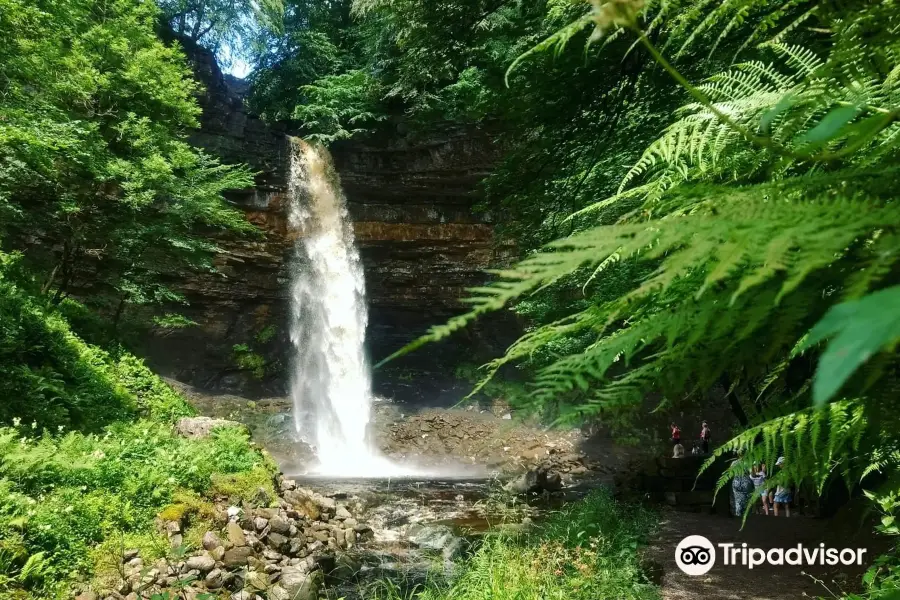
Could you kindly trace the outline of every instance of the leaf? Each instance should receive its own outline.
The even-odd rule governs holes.
[[[874,354],[900,338],[900,286],[895,286],[868,295],[862,298],[833,306],[811,330],[802,351],[828,338],[832,338],[821,357],[814,377],[813,388],[813,398],[816,405],[820,405],[832,398],[851,375]]]
[[[796,139],[796,143],[801,144],[805,144],[809,143],[816,144],[826,142],[836,137],[840,129],[855,118],[859,112],[858,106],[841,106],[832,110],[822,118],[822,120],[814,127]]]
[[[763,134],[768,134],[772,123],[778,116],[793,106],[798,101],[798,97],[794,94],[790,93],[781,97],[777,104],[762,115],[759,126],[760,130]]]

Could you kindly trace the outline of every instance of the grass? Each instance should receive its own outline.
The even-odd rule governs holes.
[[[195,547],[212,518],[212,500],[253,498],[262,487],[272,497],[275,466],[270,457],[253,446],[244,428],[219,428],[205,439],[185,439],[174,433],[173,424],[179,417],[195,414],[187,401],[120,346],[107,349],[88,343],[73,329],[65,316],[9,276],[10,266],[0,252],[0,515],[0,600],[46,600],[72,597],[72,590],[90,583],[97,589],[116,578],[124,549],[139,548],[148,560],[172,551],[153,523],[157,515],[180,519],[187,527],[184,538],[185,548]]]
[[[659,597],[657,588],[646,580],[641,568],[640,551],[655,523],[654,514],[646,509],[616,502],[606,490],[600,490],[552,516],[533,533],[516,536],[490,534],[476,552],[462,565],[456,579],[450,584],[433,584],[404,595],[398,586],[386,583],[370,594],[371,599],[382,600],[594,600],[608,598],[619,600],[653,600]]]

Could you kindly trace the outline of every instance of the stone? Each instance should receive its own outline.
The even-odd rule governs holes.
[[[305,572],[301,569],[293,567],[284,567],[278,584],[287,592],[289,598],[293,600],[316,600],[323,582],[322,571]]]
[[[202,573],[206,573],[212,570],[215,566],[216,560],[207,553],[190,557],[185,561],[186,567],[190,570],[196,570]]]
[[[290,535],[292,523],[288,520],[279,516],[275,516],[269,521],[270,531],[285,536]]]
[[[98,597],[96,593],[92,591],[85,591],[76,596],[75,600],[98,600]]]
[[[260,517],[256,517],[253,522],[255,527],[256,531],[261,532],[269,525],[269,521],[267,519]]]
[[[126,549],[123,553],[123,562],[128,562],[138,557],[140,553],[139,549]]]
[[[270,533],[267,538],[267,542],[269,546],[279,552],[287,552],[290,547],[290,541],[287,537],[277,533]]]
[[[176,422],[175,429],[176,433],[184,437],[192,439],[198,439],[208,437],[215,428],[222,427],[236,427],[246,430],[245,426],[239,422],[228,420],[200,416],[196,417],[183,417]]]
[[[504,490],[512,493],[519,494],[535,493],[545,491],[559,491],[562,487],[561,478],[559,474],[544,468],[540,468],[530,470],[504,485]]]
[[[334,499],[326,497],[307,489],[299,488],[284,493],[285,500],[290,503],[295,510],[310,520],[313,521],[330,518],[335,513],[336,505]]]
[[[220,561],[224,558],[225,548],[222,546],[218,546],[208,551],[210,555],[215,561]]]
[[[305,544],[303,540],[295,538],[292,538],[290,542],[289,548],[287,552],[290,556],[298,556],[303,552],[305,548]]]
[[[343,520],[347,519],[352,518],[352,516],[345,506],[341,505],[337,505],[335,512],[335,518],[339,520]]]
[[[205,585],[208,589],[217,589],[222,587],[224,583],[224,573],[221,569],[215,568],[208,573],[207,573],[203,581]]]
[[[440,525],[411,525],[407,531],[407,539],[421,548],[430,550],[441,551],[455,540],[456,537],[448,526]]]
[[[226,568],[233,569],[246,566],[248,560],[252,553],[252,549],[245,546],[238,546],[225,551],[222,560],[222,561]]]
[[[281,585],[277,584],[271,587],[268,591],[268,600],[293,600],[288,592]]]
[[[207,531],[204,535],[202,539],[202,546],[205,550],[209,551],[215,548],[223,545],[219,537],[215,533],[211,531]]]
[[[353,529],[357,535],[357,540],[362,543],[363,542],[367,542],[373,540],[375,536],[375,532],[371,527],[364,525],[359,525]]]
[[[269,580],[268,575],[263,572],[257,571],[253,571],[248,574],[244,584],[244,589],[253,592],[261,592],[266,590],[269,586]]]
[[[352,528],[356,528],[358,526],[358,522],[356,519],[352,518],[348,518],[344,520],[343,525],[344,527],[354,529]]]
[[[242,590],[237,592],[236,592],[231,595],[231,600],[253,600],[254,593]]]
[[[321,530],[313,532],[313,537],[317,540],[321,542],[327,542],[330,536],[329,532],[325,530]]]
[[[272,562],[276,562],[282,559],[283,555],[276,551],[266,547],[263,551],[263,557],[267,560]]]
[[[247,546],[247,540],[244,532],[238,524],[230,521],[226,527],[226,532],[228,541],[235,546]]]
[[[291,479],[283,478],[282,479],[279,485],[280,490],[283,492],[296,489],[296,481]]]

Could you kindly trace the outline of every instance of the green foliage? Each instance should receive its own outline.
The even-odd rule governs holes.
[[[800,350],[807,349],[827,338],[832,337],[820,359],[813,386],[813,400],[819,404],[832,398],[851,375],[870,358],[883,349],[890,349],[900,337],[900,286],[894,286],[868,295],[860,299],[847,302],[832,307],[810,332]]]
[[[255,379],[261,379],[265,376],[267,363],[266,359],[262,355],[257,353],[248,344],[237,344],[232,347],[234,364],[240,369],[249,371]]]
[[[82,341],[71,329],[61,314],[47,307],[24,290],[22,284],[26,285],[15,272],[21,257],[0,253],[0,381],[0,392],[6,400],[0,405],[0,423],[10,424],[14,417],[26,423],[53,430],[59,427],[95,430],[114,420],[140,414],[169,421],[192,412],[184,400],[148,370],[141,361],[125,351],[108,352]]]
[[[276,334],[277,330],[275,326],[270,324],[266,326],[256,334],[255,338],[257,343],[264,344],[272,340]]]
[[[262,0],[258,2],[237,2],[233,0],[156,0],[162,11],[163,18],[173,31],[190,40],[201,44],[215,52],[219,60],[228,65],[234,59],[248,56],[249,48],[259,34],[261,28],[275,26],[283,16],[285,8],[281,0]]]
[[[509,268],[498,271],[492,284],[470,291],[471,311],[435,328],[398,354],[451,334],[484,313],[512,306],[539,319],[503,356],[488,365],[488,379],[510,363],[533,370],[531,402],[566,421],[598,416],[616,424],[644,415],[649,394],[661,396],[660,407],[682,409],[718,386],[750,421],[747,428],[715,452],[742,454],[719,483],[723,485],[757,461],[786,457],[786,467],[771,480],[776,484],[811,484],[820,491],[836,476],[852,487],[887,480],[886,491],[895,492],[900,441],[897,417],[897,285],[900,281],[900,219],[895,200],[900,109],[898,14],[895,2],[862,4],[746,0],[722,1],[594,2],[586,16],[573,19],[517,64],[509,85],[521,85],[527,74],[520,71],[553,50],[560,58],[589,24],[595,27],[587,52],[611,53],[630,39],[626,56],[647,55],[667,81],[642,72],[637,78],[638,110],[660,105],[642,99],[670,87],[688,97],[656,139],[649,142],[611,190],[607,183],[589,188],[597,195],[560,222],[571,230]],[[619,160],[631,150],[620,146],[600,150],[597,165]],[[634,106],[628,97],[613,98],[615,112],[625,115],[625,136]],[[685,65],[700,54],[710,57],[703,68]],[[555,217],[566,207],[559,204],[537,214]],[[832,338],[821,354],[818,344]]]
[[[447,587],[431,586],[410,596],[419,600],[481,600],[534,600],[547,598],[588,599],[605,598],[650,599],[659,597],[655,587],[646,581],[639,563],[639,548],[646,543],[652,528],[652,513],[616,502],[608,492],[598,491],[551,517],[536,531],[514,537],[496,533],[490,534],[474,555],[462,566],[459,576]],[[398,598],[396,590],[387,591],[374,597]]]
[[[300,122],[307,133],[304,138],[323,143],[328,143],[342,139],[348,139],[354,135],[365,131],[376,121],[382,120],[386,117],[378,113],[378,103],[380,95],[377,81],[362,71],[355,70],[335,75],[329,75],[301,88],[306,101],[295,108],[293,118]]]
[[[105,1],[101,12],[91,0],[69,0],[44,4],[12,0],[4,0],[0,6],[0,34],[7,42],[0,51],[0,78],[3,82],[0,109],[0,237],[5,247],[29,246],[28,262],[42,272],[41,288],[58,302],[77,289],[89,289],[92,302],[112,305],[116,323],[127,305],[178,300],[163,280],[176,269],[211,269],[216,246],[200,233],[208,228],[247,232],[253,228],[221,198],[224,190],[249,186],[251,179],[247,169],[225,166],[186,143],[187,129],[196,126],[199,109],[194,98],[199,91],[178,48],[165,46],[156,36],[157,9],[151,2]]]
[[[166,313],[166,315],[154,317],[153,320],[154,324],[159,327],[165,329],[181,329],[197,325],[197,322],[178,314]]]
[[[69,576],[90,574],[104,547],[114,545],[123,534],[138,542],[153,533],[153,519],[159,511],[195,518],[210,518],[210,505],[201,494],[217,494],[215,481],[229,478],[271,488],[272,462],[250,446],[245,432],[240,429],[218,429],[209,439],[189,440],[177,436],[170,426],[147,420],[111,425],[102,436],[72,432],[58,437],[26,427],[0,429],[0,521],[0,549],[18,543],[14,563],[19,565],[25,556],[42,556],[45,566],[38,581],[8,583],[13,590],[20,587],[49,595],[64,591],[64,582]]]
[[[354,68],[357,63],[353,32],[349,30],[350,20],[350,0],[330,2],[306,2],[298,0],[285,0],[282,17],[263,28],[254,45],[254,62],[257,68],[250,76],[251,87],[250,104],[252,109],[269,121],[282,121],[291,119],[297,107],[306,102],[303,93],[304,86],[312,85],[324,77]]]

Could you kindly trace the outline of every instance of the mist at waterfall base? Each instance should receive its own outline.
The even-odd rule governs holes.
[[[365,356],[364,345],[368,317],[363,270],[345,200],[327,150],[293,138],[291,142],[289,227],[296,239],[290,274],[291,339],[295,353],[290,384],[295,429],[300,439],[313,446],[318,464],[308,466],[306,474],[345,478],[417,476],[426,474],[412,465],[399,465],[389,460],[378,451],[370,430],[373,397],[370,366]]]

